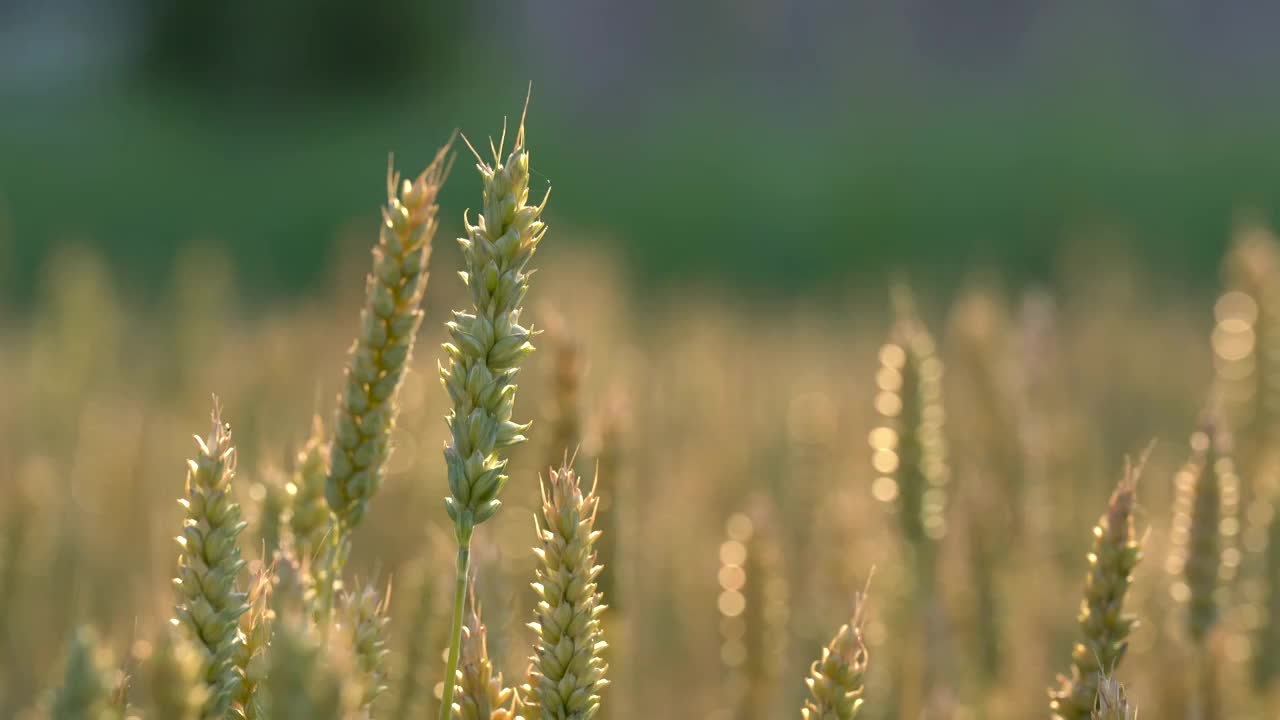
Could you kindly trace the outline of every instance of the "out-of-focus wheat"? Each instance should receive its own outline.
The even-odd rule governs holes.
[[[869,658],[863,635],[862,624],[866,598],[864,593],[855,599],[855,608],[850,622],[840,628],[829,644],[823,648],[821,659],[813,663],[806,681],[811,696],[801,711],[803,720],[854,720],[863,704],[863,681]]]
[[[123,720],[125,715],[123,676],[116,667],[111,653],[99,644],[97,634],[88,626],[77,629],[68,647],[61,686],[52,695],[49,713],[50,720]]]
[[[1084,597],[1080,607],[1079,622],[1083,637],[1073,648],[1071,676],[1060,676],[1058,687],[1050,691],[1050,709],[1060,720],[1089,720],[1098,692],[1097,680],[1101,673],[1112,674],[1123,659],[1128,647],[1129,636],[1137,621],[1133,616],[1125,613],[1124,606],[1134,571],[1142,556],[1141,547],[1135,535],[1133,515],[1136,498],[1136,485],[1141,468],[1128,466],[1124,476],[1110,498],[1107,509],[1093,531],[1094,541],[1088,557],[1089,567],[1085,582]]]
[[[356,681],[360,688],[360,708],[369,714],[374,703],[386,690],[388,651],[386,647],[386,634],[388,621],[386,599],[373,586],[367,585],[347,597],[344,620],[349,634],[357,676]]]
[[[475,601],[473,587],[467,624],[464,628],[464,636],[457,682],[457,692],[452,715],[459,720],[513,720],[517,717],[513,709],[516,700],[514,689],[504,686],[501,672],[496,671],[488,655],[486,629],[480,617],[480,610]]]
[[[167,720],[200,720],[209,694],[203,675],[203,659],[201,653],[179,629],[171,626],[163,629],[147,666],[151,701],[151,710],[155,717]]]
[[[210,691],[206,704],[205,718],[221,718],[228,713],[242,683],[234,663],[243,641],[239,628],[240,617],[248,610],[246,594],[237,587],[244,565],[237,542],[246,525],[241,519],[240,507],[233,499],[232,482],[235,476],[236,458],[229,427],[221,420],[221,410],[215,401],[210,434],[205,439],[196,438],[199,452],[189,463],[185,498],[180,501],[186,510],[182,533],[177,539],[180,547],[178,572],[174,582],[178,596],[175,617],[205,653],[205,679]]]
[[[1113,677],[1109,675],[1100,675],[1097,683],[1098,687],[1094,710],[1091,715],[1092,720],[1137,720],[1137,706],[1130,703],[1124,687]]]

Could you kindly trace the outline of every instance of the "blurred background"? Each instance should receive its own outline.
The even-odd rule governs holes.
[[[183,244],[204,240],[224,248],[246,293],[276,298],[316,289],[346,223],[373,217],[388,151],[412,164],[426,158],[454,126],[481,139],[516,111],[531,81],[540,173],[558,188],[551,216],[564,237],[621,252],[628,272],[647,283],[696,280],[768,290],[850,285],[890,267],[910,267],[951,279],[974,263],[995,264],[1017,278],[1048,276],[1064,242],[1084,236],[1137,249],[1158,271],[1204,286],[1238,207],[1274,211],[1280,204],[1280,91],[1269,75],[1280,54],[1269,33],[1280,11],[1266,5],[1189,0],[1132,4],[988,0],[963,6],[932,0],[890,3],[808,2],[426,2],[379,0],[366,4],[233,1],[198,7],[155,0],[6,0],[0,7],[0,225],[6,299],[29,301],[42,260],[58,245],[79,241],[97,249],[135,295],[148,296]],[[472,189],[460,181],[448,187],[445,230],[452,235]]]
[[[547,331],[522,376],[517,418],[535,420],[531,442],[515,451],[505,508],[476,542],[492,652],[512,679],[525,669],[535,475],[577,446],[582,472],[601,465],[612,675],[606,717],[793,717],[805,692],[802,678],[875,566],[867,718],[1007,718],[1045,716],[1045,689],[1068,667],[1090,534],[1128,455],[1157,441],[1140,487],[1139,533],[1148,544],[1129,605],[1143,618],[1121,676],[1153,718],[1186,708],[1186,587],[1173,564],[1174,478],[1210,392],[1222,390],[1242,438],[1238,540],[1213,650],[1223,672],[1224,718],[1276,717],[1280,643],[1275,471],[1264,472],[1280,428],[1280,251],[1266,224],[1280,208],[1278,8],[1259,3],[986,0],[653,2],[338,2],[0,0],[0,718],[33,706],[55,677],[69,628],[95,623],[132,672],[145,664],[156,627],[168,616],[184,467],[218,392],[239,447],[246,556],[258,561],[315,414],[330,420],[376,234],[389,152],[406,175],[424,166],[456,127],[479,145],[519,115],[530,82],[529,138],[536,196],[554,185],[527,315]],[[424,717],[441,663],[406,669],[410,648],[443,646],[449,550],[442,505],[445,395],[435,380],[447,311],[464,303],[456,244],[464,209],[480,205],[479,180],[463,147],[443,194],[423,330],[406,385],[388,480],[357,537],[350,572],[361,579],[391,579],[394,717]],[[902,381],[883,367],[893,281],[909,283],[942,362],[950,489],[936,587],[923,597],[883,479],[894,467],[877,444]]]

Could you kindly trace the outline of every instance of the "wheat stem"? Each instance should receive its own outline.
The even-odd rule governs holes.
[[[439,716],[440,720],[450,720],[451,714],[460,652],[467,584],[470,562],[470,542],[458,548],[456,563],[455,591],[451,629],[451,639],[445,671],[444,684]]]

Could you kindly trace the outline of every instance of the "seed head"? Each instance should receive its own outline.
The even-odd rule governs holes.
[[[521,308],[531,274],[527,266],[547,230],[540,218],[546,199],[539,205],[529,205],[529,161],[522,119],[511,153],[501,162],[501,146],[493,148],[494,166],[478,159],[477,167],[483,178],[483,209],[475,224],[464,218],[468,237],[459,239],[466,269],[461,274],[473,304],[468,311],[456,311],[448,324],[451,340],[443,346],[449,358],[447,367],[441,367],[441,379],[453,403],[447,419],[451,435],[444,452],[451,495],[445,501],[460,545],[468,545],[474,526],[490,518],[501,505],[498,497],[507,480],[506,461],[497,451],[525,440],[526,425],[512,422],[518,366],[534,349],[530,341],[534,332],[520,324]]]
[[[178,573],[174,582],[178,597],[175,613],[177,623],[186,630],[204,656],[205,679],[209,692],[204,715],[208,718],[221,718],[229,711],[242,683],[234,663],[243,642],[239,629],[240,618],[248,609],[246,594],[239,590],[238,581],[244,566],[237,540],[246,525],[241,519],[240,506],[232,500],[236,463],[229,427],[221,421],[220,409],[215,403],[210,434],[206,439],[196,438],[199,452],[189,463],[185,497],[181,502],[186,511],[182,535],[177,539],[180,547]]]
[[[575,472],[564,466],[543,484],[541,520],[536,523],[541,546],[534,550],[538,560],[537,579],[533,586],[539,599],[535,609],[535,621],[529,625],[537,634],[529,676],[521,692],[522,712],[530,720],[588,720],[599,710],[601,692],[609,682],[604,678],[607,666],[601,654],[606,649],[599,618],[605,608],[595,583],[600,571],[593,546],[598,534],[593,528],[598,500],[593,490],[583,495]]]
[[[346,380],[334,421],[332,449],[326,487],[327,502],[343,527],[354,528],[364,517],[369,501],[381,485],[384,466],[391,451],[390,438],[398,412],[397,395],[406,371],[422,316],[420,305],[427,283],[427,267],[438,209],[436,198],[451,166],[450,143],[442,147],[431,164],[412,182],[388,171],[388,201],[384,209],[378,244],[373,248],[373,269],[367,279],[365,305],[361,315],[361,331],[350,351]]]

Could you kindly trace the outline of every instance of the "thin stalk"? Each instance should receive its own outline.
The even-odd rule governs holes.
[[[468,542],[459,546],[456,564],[456,583],[453,610],[450,643],[439,716],[439,720],[450,720],[460,653],[465,601],[469,573],[470,543]]]

